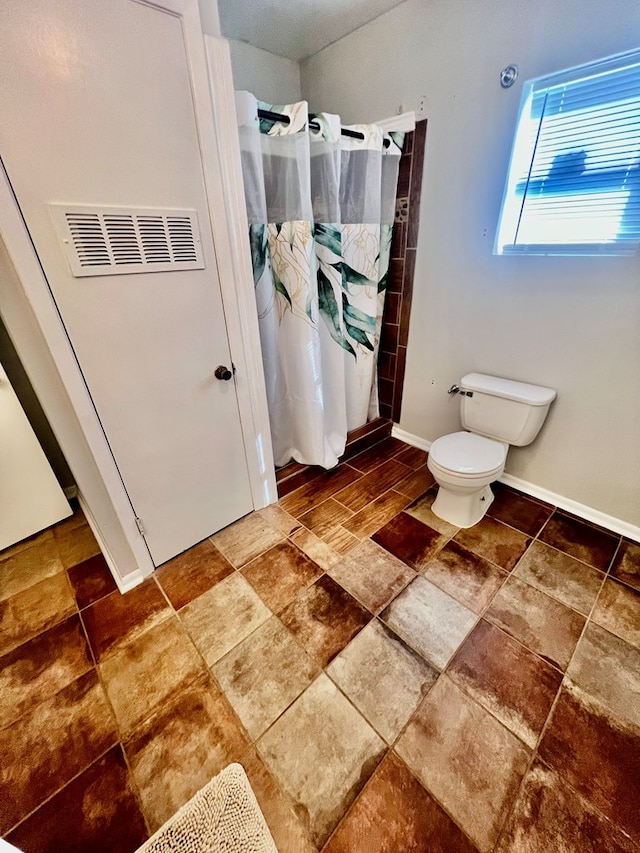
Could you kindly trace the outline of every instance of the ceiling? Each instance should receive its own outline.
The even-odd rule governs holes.
[[[218,0],[222,33],[228,38],[246,42],[275,54],[299,61],[306,58],[403,2],[403,0]]]

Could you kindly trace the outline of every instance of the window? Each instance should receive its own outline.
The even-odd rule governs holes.
[[[640,49],[531,81],[525,84],[495,245],[493,254],[594,255],[636,255],[640,241]]]

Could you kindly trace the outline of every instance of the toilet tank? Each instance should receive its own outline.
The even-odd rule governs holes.
[[[516,446],[524,446],[530,444],[538,433],[556,396],[555,390],[544,387],[477,373],[469,373],[460,380],[461,418],[463,427],[471,432]]]

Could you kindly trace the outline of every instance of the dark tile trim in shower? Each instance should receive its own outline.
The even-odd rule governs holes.
[[[393,232],[387,296],[382,326],[379,363],[380,414],[398,423],[400,418],[414,277],[425,147],[427,121],[418,121],[414,131],[406,135],[404,149],[401,159],[400,172],[396,201],[396,219]]]

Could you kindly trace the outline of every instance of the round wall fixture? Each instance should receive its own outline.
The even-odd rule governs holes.
[[[517,77],[518,73],[518,67],[514,65],[509,65],[503,69],[500,73],[500,81],[503,88],[508,88],[513,85]]]

